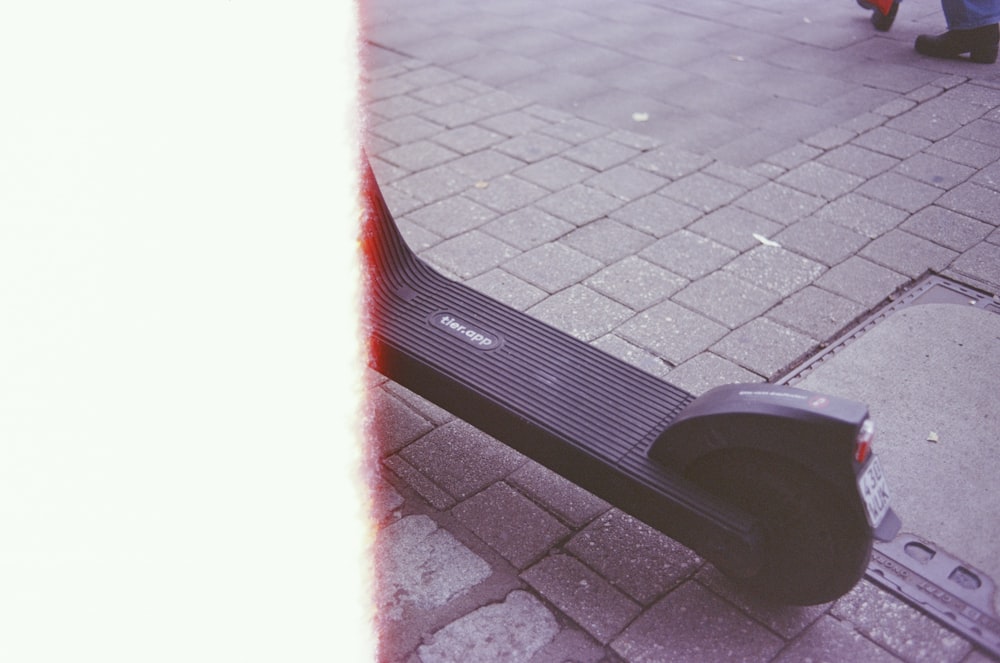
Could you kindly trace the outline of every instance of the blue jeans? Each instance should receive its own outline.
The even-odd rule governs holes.
[[[942,7],[949,30],[965,30],[977,28],[993,24],[1000,23],[1000,0],[941,0]]]

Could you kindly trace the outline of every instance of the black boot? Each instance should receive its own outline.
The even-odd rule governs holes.
[[[924,35],[918,36],[915,43],[915,50],[924,55],[940,58],[954,58],[969,52],[969,59],[974,62],[988,64],[996,62],[998,55],[998,43],[1000,43],[1000,26],[993,24],[969,30],[951,30],[938,36]]]
[[[876,30],[884,32],[889,31],[896,17],[899,7],[899,0],[894,0],[887,15],[883,15],[876,9],[872,14],[871,21]]]

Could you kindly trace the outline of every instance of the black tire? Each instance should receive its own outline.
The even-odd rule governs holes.
[[[845,594],[861,579],[870,560],[873,539],[865,517],[845,496],[826,481],[798,464],[784,458],[749,449],[731,449],[712,453],[695,461],[685,474],[693,482],[741,510],[759,518],[764,540],[763,564],[757,573],[748,578],[736,578],[737,583],[774,602],[796,605],[812,605],[831,601]]]

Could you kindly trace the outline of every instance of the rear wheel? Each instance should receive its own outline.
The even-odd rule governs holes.
[[[831,484],[798,464],[784,458],[753,450],[731,449],[713,453],[695,461],[685,474],[692,481],[716,496],[759,519],[764,539],[763,565],[755,575],[736,580],[756,593],[778,602],[797,605],[811,605],[834,600],[851,589],[863,575],[871,556],[872,536],[865,517]]]

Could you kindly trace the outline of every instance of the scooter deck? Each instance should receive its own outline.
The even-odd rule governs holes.
[[[366,190],[369,206],[364,239],[368,279],[368,313],[374,365],[379,371],[593,493],[697,550],[741,557],[753,530],[751,519],[696,489],[676,472],[649,459],[647,451],[660,432],[694,399],[693,395],[496,300],[441,275],[415,255],[404,242],[369,169]],[[720,538],[720,524],[728,534]]]

